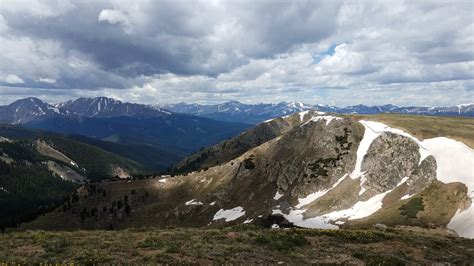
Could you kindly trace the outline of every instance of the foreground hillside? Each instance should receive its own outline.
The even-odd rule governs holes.
[[[304,229],[260,229],[254,226],[239,226],[221,229],[192,229],[188,228],[166,229],[131,229],[120,231],[91,231],[57,232],[32,231],[0,234],[0,261],[5,262],[14,262],[34,264],[45,263],[135,263],[210,264],[214,263],[263,264],[311,264],[318,263],[341,264],[402,265],[407,263],[424,264],[440,263],[445,264],[468,264],[474,262],[474,240],[434,234],[408,228],[402,229],[374,230],[326,230]]]

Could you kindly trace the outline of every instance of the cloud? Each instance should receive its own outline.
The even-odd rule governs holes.
[[[63,15],[68,12],[75,8],[74,4],[67,0],[40,0],[18,1],[0,0],[0,12],[15,14],[21,13],[22,14],[40,18],[53,17],[57,17]]]
[[[473,5],[470,1],[449,2],[429,1],[310,1],[283,2],[279,1],[195,1],[191,6],[187,0],[139,1],[110,0],[93,2],[73,1],[35,1],[24,2],[0,0],[0,69],[3,85],[17,88],[9,96],[23,89],[31,94],[35,87],[44,95],[54,94],[55,99],[99,95],[118,96],[141,102],[186,101],[213,102],[235,99],[247,102],[291,100],[337,104],[382,103],[389,101],[408,104],[428,102],[432,104],[457,104],[463,101],[474,101],[473,85],[474,61],[474,23],[472,19]],[[18,77],[15,83],[5,81],[7,73]]]
[[[123,12],[119,10],[109,9],[105,9],[100,12],[98,19],[99,22],[107,22],[113,25],[118,24],[122,26],[125,32],[130,33],[133,31],[133,26],[130,20]]]
[[[55,79],[47,78],[43,78],[41,77],[37,80],[40,82],[48,83],[52,84],[56,82],[56,81]]]
[[[25,81],[16,75],[12,74],[8,74],[2,73],[0,71],[0,82],[3,82],[7,84],[21,84]]]

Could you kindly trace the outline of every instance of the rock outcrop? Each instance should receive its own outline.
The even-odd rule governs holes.
[[[418,192],[429,184],[429,180],[434,180],[436,176],[436,163],[432,157],[425,159],[420,165],[420,158],[419,145],[413,140],[407,137],[388,132],[384,132],[372,142],[368,151],[362,162],[361,168],[364,173],[364,181],[362,185],[364,188],[372,190],[376,193],[381,193],[395,188],[403,178],[407,177],[410,181],[410,185],[416,183],[416,187],[410,186],[412,192]]]

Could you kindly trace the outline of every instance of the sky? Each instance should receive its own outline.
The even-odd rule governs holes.
[[[474,102],[474,2],[470,0],[462,1],[374,1],[319,1],[243,0],[239,1],[195,0],[72,1],[66,0],[41,1],[37,0],[0,0],[0,104],[6,104],[21,98],[36,97],[53,103],[80,97],[106,96],[126,101],[151,104],[183,102],[212,103],[235,100],[247,103],[291,101],[296,100],[311,104],[349,105],[362,104],[374,105],[383,104],[443,106]]]

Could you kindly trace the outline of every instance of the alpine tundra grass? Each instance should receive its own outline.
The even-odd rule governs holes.
[[[151,263],[180,264],[210,264],[214,263],[277,264],[346,263],[388,265],[412,263],[426,264],[439,263],[465,264],[474,261],[474,240],[444,235],[437,235],[424,231],[408,231],[411,229],[363,230],[272,229],[263,229],[250,225],[241,225],[220,229],[171,228],[163,229],[154,229],[150,228],[113,231],[77,231],[71,232],[31,231],[0,234],[0,263],[112,263]]]

